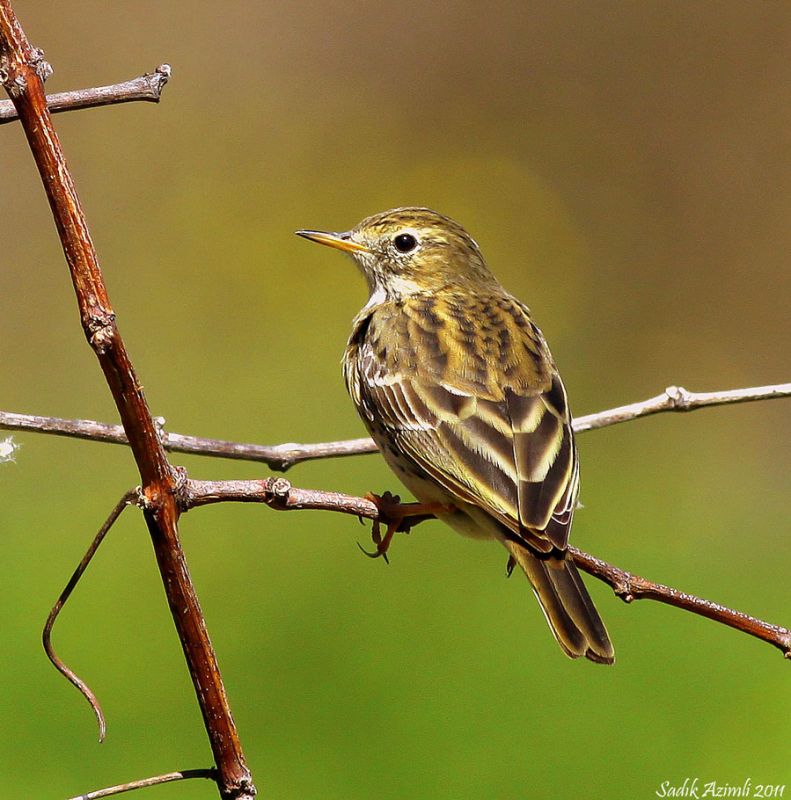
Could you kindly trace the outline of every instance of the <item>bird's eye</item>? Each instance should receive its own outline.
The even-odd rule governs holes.
[[[418,244],[417,239],[411,234],[403,233],[396,236],[394,240],[395,248],[401,253],[408,253],[414,250]]]

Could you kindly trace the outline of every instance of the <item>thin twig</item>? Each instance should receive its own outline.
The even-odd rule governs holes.
[[[201,778],[217,780],[216,768],[206,768],[204,769],[195,769],[172,772],[123,784],[92,791],[69,799],[70,800],[97,800],[137,789],[149,787],[181,780]]]
[[[126,507],[137,502],[140,490],[135,489],[129,491],[121,498],[97,533],[49,614],[43,630],[42,641],[47,656],[56,669],[70,681],[88,701],[95,714],[99,728],[99,742],[103,742],[106,734],[106,721],[100,704],[90,687],[69,668],[54,651],[51,639],[52,630],[60,612],[73,591],[108,532]]]
[[[345,456],[376,452],[377,448],[371,439],[365,438],[314,444],[302,444],[290,443],[274,445],[246,444],[211,438],[203,438],[175,433],[168,433],[163,430],[164,420],[156,418],[164,448],[169,451],[265,463],[273,470],[284,471],[297,463],[311,459]],[[28,431],[101,442],[127,445],[128,441],[122,426],[82,419],[64,419],[0,411],[0,430]]]
[[[683,387],[671,386],[660,394],[647,400],[576,418],[574,422],[574,429],[576,433],[604,427],[663,412],[687,412],[702,408],[787,397],[791,396],[791,383],[780,384],[700,393],[690,392]]]
[[[378,452],[371,438],[365,438],[308,444],[288,443],[273,445],[250,444],[164,432],[164,419],[156,418],[164,448],[169,451],[265,463],[273,470],[285,471],[295,464],[308,460],[364,454]],[[575,432],[580,433],[621,423],[663,412],[683,412],[715,406],[779,398],[791,396],[791,383],[703,393],[692,393],[681,387],[670,386],[662,393],[647,400],[576,418],[573,423]],[[0,430],[28,431],[116,444],[128,444],[127,439],[122,426],[81,419],[65,419],[0,411]]]
[[[84,333],[99,362],[116,405],[141,478],[144,513],[170,610],[185,656],[217,768],[217,787],[224,800],[253,800],[256,790],[246,763],[215,655],[177,531],[179,512],[175,497],[182,475],[170,465],[131,359],[118,329],[90,232],[45,98],[42,79],[52,72],[41,51],[32,48],[8,0],[0,0],[0,80],[16,109],[47,195],[74,286]]]
[[[655,600],[713,620],[768,642],[781,650],[787,658],[791,657],[791,630],[761,620],[712,602],[651,581],[623,570],[574,547],[568,547],[568,554],[579,568],[609,585],[617,595],[627,602],[643,598]],[[370,499],[348,495],[293,487],[287,479],[281,477],[262,480],[214,481],[187,480],[181,488],[179,502],[184,510],[198,506],[228,501],[259,502],[277,510],[297,510],[308,509],[333,511],[379,521],[379,509]]]
[[[153,73],[147,73],[131,80],[113,85],[82,89],[47,95],[46,100],[48,109],[52,113],[139,101],[159,103],[161,94],[172,73],[170,65],[161,63]],[[0,125],[17,120],[18,115],[12,101],[0,101]]]
[[[296,488],[284,477],[271,477],[261,480],[240,480],[218,481],[188,480],[183,484],[179,493],[179,503],[184,511],[195,507],[229,501],[263,503],[278,510],[328,510],[374,520],[379,518],[379,510],[375,503],[365,498],[333,492]]]

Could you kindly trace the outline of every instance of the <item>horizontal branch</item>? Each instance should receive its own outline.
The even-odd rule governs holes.
[[[171,67],[167,64],[160,64],[153,73],[147,73],[131,80],[113,85],[69,91],[46,96],[47,108],[52,113],[96,107],[107,105],[141,101],[158,103],[163,89],[171,75]],[[0,125],[19,119],[13,103],[9,100],[0,102]]]
[[[655,600],[710,619],[770,643],[782,651],[787,658],[791,658],[791,630],[758,619],[724,606],[637,576],[569,545],[568,555],[580,569],[609,585],[617,596],[629,603],[639,599]],[[182,487],[178,500],[183,510],[204,505],[227,501],[258,502],[277,510],[329,510],[381,522],[380,510],[371,499],[337,493],[293,487],[287,479],[281,477],[262,480],[217,481],[186,480]]]
[[[246,502],[263,503],[277,510],[328,510],[373,520],[379,520],[379,509],[373,501],[366,498],[320,490],[302,489],[295,487],[285,478],[279,477],[260,480],[240,480],[218,481],[188,480],[178,498],[183,511],[196,507],[223,502]]]
[[[164,418],[154,418],[158,425],[163,446],[168,451],[266,463],[273,470],[284,471],[298,462],[314,459],[345,456],[376,452],[377,448],[371,439],[365,438],[323,443],[309,444],[290,443],[275,445],[259,445],[164,432]],[[122,426],[81,419],[67,419],[31,415],[0,411],[0,430],[28,431],[101,442],[127,445],[128,441]]]
[[[285,471],[295,464],[308,460],[364,454],[376,452],[377,448],[371,439],[367,438],[308,444],[289,443],[274,445],[259,445],[164,432],[164,420],[160,417],[157,421],[163,446],[169,451],[266,463],[272,470]],[[613,425],[662,412],[686,412],[701,408],[785,397],[791,396],[791,383],[703,393],[692,393],[680,387],[670,386],[662,393],[647,400],[576,418],[573,429],[578,433]],[[128,444],[123,427],[90,420],[47,417],[0,411],[0,429],[36,432],[117,444]]]
[[[708,392],[691,392],[682,387],[674,386],[667,387],[661,394],[643,401],[580,417],[574,419],[574,432],[579,433],[665,412],[686,412],[704,408],[781,398],[791,396],[791,383]]]

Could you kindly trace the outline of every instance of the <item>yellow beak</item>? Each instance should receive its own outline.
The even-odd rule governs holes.
[[[371,252],[369,248],[352,240],[350,232],[339,233],[309,230],[299,230],[294,233],[300,236],[314,242],[332,247],[347,252],[362,252],[369,253]]]

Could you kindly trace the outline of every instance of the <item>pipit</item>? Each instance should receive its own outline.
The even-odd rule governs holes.
[[[579,492],[579,465],[565,389],[548,347],[526,306],[506,291],[489,270],[476,242],[459,223],[426,208],[406,207],[370,216],[346,233],[298,230],[300,236],[350,253],[368,283],[369,300],[355,318],[343,361],[344,377],[353,402],[389,466],[421,504],[401,514],[390,496],[381,510],[390,523],[387,535],[378,541],[378,553],[384,553],[395,530],[407,526],[406,514],[433,514],[464,535],[496,539],[509,551],[508,573],[518,563],[529,580],[562,651],[572,658],[583,656],[597,663],[613,663],[614,653],[608,633],[566,549]]]

